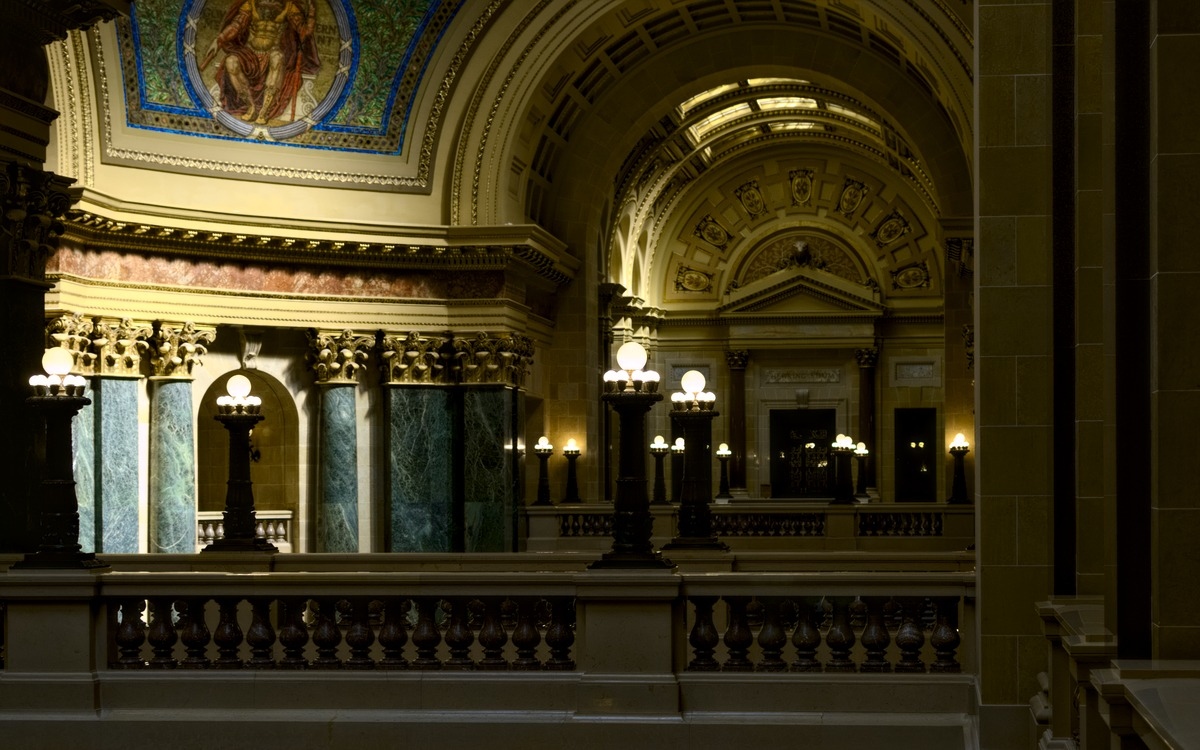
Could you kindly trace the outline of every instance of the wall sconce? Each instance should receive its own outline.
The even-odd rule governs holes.
[[[553,445],[549,443],[548,438],[543,435],[538,440],[533,449],[539,461],[539,472],[537,497],[533,505],[546,506],[551,505],[547,466],[549,456],[553,454]]]
[[[571,437],[563,449],[563,454],[567,459],[568,463],[565,495],[562,501],[564,503],[577,503],[581,502],[578,492],[576,466],[576,462],[580,455],[581,451],[575,439]]]
[[[663,435],[656,435],[649,447],[650,453],[654,456],[656,463],[655,474],[651,504],[667,504],[663,461],[665,456],[672,447],[664,441]]]
[[[965,455],[970,451],[970,446],[963,433],[956,433],[955,439],[948,449],[954,460],[954,468],[951,494],[947,502],[954,504],[966,504],[970,502],[966,487],[964,461]]]
[[[727,443],[721,443],[716,452],[717,457],[720,462],[720,480],[718,493],[716,496],[716,500],[728,502],[732,497],[729,491],[728,466],[728,462],[732,456],[732,452]]]

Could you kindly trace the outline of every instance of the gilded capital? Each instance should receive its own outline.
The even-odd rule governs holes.
[[[91,350],[90,342],[93,329],[93,321],[78,313],[60,315],[50,320],[46,327],[47,338],[50,347],[62,347],[71,352],[74,360],[72,372],[76,374],[90,374],[94,368],[95,355]]]
[[[361,335],[348,330],[337,332],[324,332],[309,328],[307,332],[309,346],[306,355],[307,362],[319,383],[356,383],[359,370],[365,365],[370,351],[375,345],[376,340],[374,335]]]
[[[141,376],[141,364],[143,356],[150,348],[153,330],[149,323],[137,323],[127,318],[118,320],[114,319],[96,318],[90,343],[92,352],[96,358],[94,368],[97,373],[102,375]]]
[[[149,339],[150,363],[153,376],[162,377],[190,378],[193,368],[207,352],[207,346],[215,340],[215,329],[200,329],[190,321],[180,325],[158,322]]]
[[[16,163],[9,163],[0,168],[0,276],[14,277],[44,284],[46,258],[56,247],[65,227],[61,219],[78,198],[77,192],[68,188],[74,180]]]
[[[452,346],[463,383],[500,383],[519,387],[523,385],[533,358],[534,346],[528,337],[513,333],[494,336],[481,332],[473,338],[454,338]]]
[[[448,339],[442,336],[426,337],[414,331],[404,336],[390,336],[385,334],[380,341],[379,348],[382,379],[384,383],[448,383],[450,355],[447,350]]]
[[[871,347],[867,348],[860,348],[855,350],[855,358],[860,368],[872,368],[876,366],[878,361],[879,351],[879,347]]]
[[[725,356],[728,367],[732,370],[744,370],[747,368],[750,355],[749,350],[726,350]]]

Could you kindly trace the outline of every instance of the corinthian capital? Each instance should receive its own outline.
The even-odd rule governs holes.
[[[0,276],[9,276],[41,283],[45,277],[45,262],[50,252],[55,249],[65,228],[61,219],[77,198],[77,194],[67,188],[74,180],[16,163],[10,163],[0,167]]]
[[[306,358],[319,383],[343,382],[348,383],[356,383],[359,369],[365,365],[369,352],[375,345],[375,337],[356,334],[349,330],[337,332],[323,332],[310,328],[307,333],[309,346]]]
[[[727,350],[725,354],[727,365],[732,370],[744,370],[747,368],[750,356],[749,350]]]
[[[74,313],[59,316],[50,320],[45,328],[50,346],[64,348],[71,352],[74,359],[72,373],[86,374],[92,372],[95,355],[90,349],[90,335],[93,329],[93,321],[80,314]]]
[[[215,329],[199,329],[191,322],[186,322],[181,326],[159,322],[149,340],[150,361],[153,375],[157,377],[169,377],[186,378],[191,377],[192,369],[207,352],[207,346],[215,340]]]
[[[92,333],[91,344],[92,350],[96,356],[95,369],[98,374],[107,375],[136,376],[141,374],[142,357],[150,348],[148,341],[153,335],[152,326],[148,323],[137,323],[127,318],[119,320],[97,318]]]
[[[855,350],[855,358],[860,368],[872,368],[876,366],[879,354],[879,347],[871,347],[869,348],[861,348]]]
[[[411,331],[406,337],[383,335],[379,346],[381,371],[384,383],[448,383],[448,367],[449,355],[446,351],[448,340],[443,336],[426,337]]]
[[[481,332],[471,339],[457,338],[453,340],[454,355],[458,361],[462,379],[466,383],[501,383],[519,387],[523,385],[533,358],[533,343],[528,337],[513,333],[494,336]]]

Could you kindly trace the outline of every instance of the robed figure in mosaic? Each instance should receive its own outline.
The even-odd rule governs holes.
[[[296,97],[303,83],[304,76],[315,76],[321,66],[314,37],[317,13],[313,0],[232,0],[221,24],[220,32],[207,49],[200,65],[201,71],[211,64],[219,50],[225,53],[216,75],[223,108],[247,122],[270,124],[279,119],[294,120],[296,116]]]

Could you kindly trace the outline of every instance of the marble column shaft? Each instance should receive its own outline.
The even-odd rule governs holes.
[[[90,395],[92,403],[84,406],[72,421],[72,465],[79,516],[79,527],[78,542],[82,552],[97,552],[97,538],[95,460],[100,454],[96,449],[95,436],[96,407],[97,395],[94,391]]]
[[[387,449],[389,476],[389,502],[387,550],[393,552],[450,552],[455,550],[455,540],[459,537],[454,510],[454,414],[451,391],[447,388],[426,386],[386,386]]]
[[[359,548],[358,505],[357,439],[355,386],[351,384],[321,385],[319,440],[319,499],[316,528],[316,549],[321,552],[357,552]]]
[[[94,379],[95,439],[95,455],[96,475],[94,505],[97,516],[96,531],[97,551],[112,553],[136,553],[138,549],[139,522],[138,518],[139,474],[138,397],[139,379],[101,377]]]
[[[196,544],[196,495],[195,450],[192,399],[192,383],[190,379],[164,379],[151,379],[150,474],[150,551],[162,553],[194,553]]]
[[[513,551],[512,519],[514,510],[515,469],[511,448],[515,439],[514,427],[517,404],[516,391],[505,387],[470,387],[463,390],[462,455],[464,550],[468,552]]]

